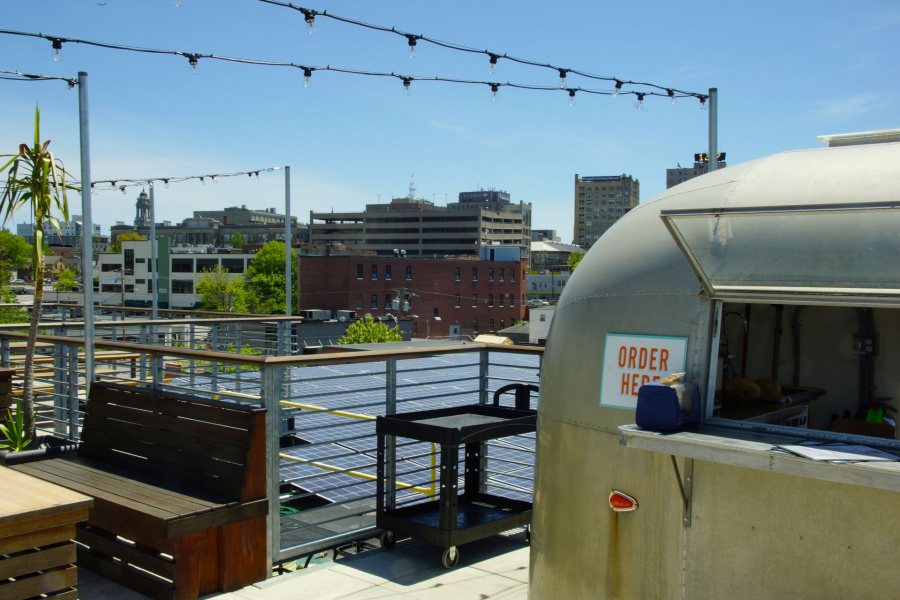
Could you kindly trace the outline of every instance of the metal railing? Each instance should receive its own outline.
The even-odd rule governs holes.
[[[272,564],[375,536],[377,452],[374,419],[381,415],[458,405],[490,402],[493,391],[510,382],[539,383],[541,348],[466,343],[425,348],[290,356],[282,351],[291,347],[289,319],[256,319],[252,326],[249,320],[182,319],[150,322],[98,322],[95,349],[95,378],[204,396],[218,400],[261,405],[269,409],[267,445],[270,516],[268,524]],[[35,368],[36,420],[42,433],[73,441],[79,438],[86,384],[80,324],[50,324],[40,329],[57,335],[40,335]],[[489,441],[482,484],[493,493],[530,500],[533,487],[534,434]],[[427,501],[435,496],[437,451],[430,443],[397,441],[395,455],[396,505]],[[24,334],[4,328],[0,330],[0,365],[21,368]],[[254,353],[241,353],[250,330],[265,332],[251,343]]]

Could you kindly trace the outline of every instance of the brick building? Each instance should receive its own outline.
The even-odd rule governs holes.
[[[485,246],[481,257],[429,258],[398,256],[302,256],[300,264],[300,309],[355,310],[358,316],[368,313],[378,318],[414,319],[415,335],[419,337],[457,337],[497,331],[525,318],[526,260],[521,258],[517,248],[494,249]]]

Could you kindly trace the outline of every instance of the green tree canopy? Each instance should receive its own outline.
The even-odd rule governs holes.
[[[136,231],[132,231],[130,232],[125,232],[118,234],[114,242],[109,245],[108,252],[117,253],[121,252],[121,241],[141,241],[147,239]]]
[[[247,239],[242,233],[238,232],[231,236],[230,242],[230,246],[235,249],[240,249],[247,244]]]
[[[28,267],[32,259],[33,247],[23,238],[4,229],[0,231],[0,268],[3,272],[3,276],[4,281],[8,280],[11,273],[16,270]]]
[[[397,342],[402,341],[402,335],[398,326],[391,328],[381,321],[377,321],[371,316],[367,316],[356,321],[348,326],[344,336],[339,339],[337,343],[340,345],[355,344],[369,344],[374,343]]]
[[[572,272],[577,268],[584,256],[584,252],[573,252],[568,255],[567,263]]]
[[[276,241],[272,241],[263,245],[251,261],[244,275],[244,289],[246,293],[246,301],[249,312],[260,314],[276,314],[285,312],[285,243]],[[292,251],[291,258],[291,280],[296,281],[298,261],[296,254]],[[292,291],[292,305],[297,307],[295,291]]]
[[[248,312],[243,279],[230,277],[228,269],[217,265],[215,268],[205,270],[198,278],[196,290],[201,300],[203,309],[214,311],[233,312]]]
[[[73,292],[78,291],[77,272],[71,269],[63,269],[59,272],[57,280],[54,286],[55,291],[60,292]]]

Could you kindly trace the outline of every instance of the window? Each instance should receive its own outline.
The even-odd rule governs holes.
[[[125,286],[124,292],[127,293],[134,293],[135,289],[135,288],[134,284],[125,284],[124,288]]]
[[[148,279],[146,283],[147,283],[147,293],[153,293],[153,281],[152,279]]]
[[[391,310],[392,308],[392,298],[391,294],[385,294],[384,297],[384,309],[387,310]]]
[[[504,268],[499,268],[498,277],[499,282],[504,282]]]
[[[372,265],[371,266],[371,272],[370,279],[373,280],[377,280],[378,278],[378,266],[374,264]]]
[[[455,266],[455,281],[461,281],[461,267],[457,266],[456,268]]]
[[[488,272],[488,281],[493,283],[494,279],[494,269],[493,267],[489,267]]]
[[[433,318],[437,318],[436,319],[440,318],[439,309],[439,307],[434,307],[433,310]]]
[[[504,305],[504,294],[500,293],[502,294],[498,294],[498,305],[499,307],[503,307]]]
[[[245,269],[245,259],[223,258],[221,261],[222,268],[227,270],[230,273],[243,273]]]
[[[115,272],[120,271],[121,268],[120,265],[112,263],[103,263],[101,266],[101,272]]]
[[[412,266],[408,264],[405,268],[405,280],[412,280]]]
[[[515,295],[511,293],[508,296],[509,302],[509,306],[511,307],[515,307]]]
[[[172,293],[179,294],[189,294],[193,293],[193,289],[194,283],[192,280],[188,280],[172,279]]]
[[[385,280],[391,280],[392,278],[392,269],[391,265],[385,265],[384,270],[384,276]]]
[[[172,273],[194,273],[194,258],[173,258],[171,261]]]
[[[492,317],[489,321],[489,330],[490,332],[494,332],[495,330],[495,321]]]
[[[461,298],[460,294],[456,293],[454,300],[454,307],[458,309],[461,305]]]
[[[477,306],[478,301],[477,294],[473,294],[472,297],[472,305],[473,307]]]
[[[478,281],[478,271],[477,267],[472,267],[472,281]]]
[[[363,298],[361,294],[360,293],[357,297],[356,304],[356,308],[358,311],[362,311],[363,307]]]
[[[361,264],[357,264],[356,267],[356,278],[359,279],[363,279],[363,265]]]
[[[135,261],[136,264],[144,264],[146,261],[146,259],[144,258],[136,258]]]
[[[134,275],[134,264],[135,262],[134,249],[123,249],[124,257],[124,267],[126,275]]]
[[[488,295],[488,306],[493,306],[494,302],[494,295],[495,294],[491,293],[489,294]]]
[[[196,264],[197,272],[200,273],[213,270],[219,265],[218,259],[209,259],[197,258]]]
[[[472,329],[473,333],[477,333],[478,331],[478,319],[473,319],[472,324]]]
[[[370,308],[374,310],[378,309],[378,305],[377,294],[371,294],[370,299]]]
[[[511,268],[509,270],[509,281],[510,283],[514,283],[516,279],[515,276],[515,269]]]
[[[546,320],[546,314],[542,312],[539,316],[539,321],[541,322],[545,322]]]

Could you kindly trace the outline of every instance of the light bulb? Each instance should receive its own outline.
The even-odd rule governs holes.
[[[636,96],[637,98],[636,107],[639,111],[643,109],[643,105],[645,94],[643,93],[637,93]]]
[[[310,68],[304,68],[304,87],[306,88],[310,87],[311,83],[311,79],[313,70]]]
[[[573,106],[575,102],[575,99],[576,91],[577,90],[569,88],[568,91],[569,98],[568,102],[569,106]]]
[[[61,56],[60,52],[62,48],[62,40],[58,38],[52,38],[52,60],[57,63],[61,61]]]
[[[403,78],[404,96],[408,96],[410,92],[411,80],[410,78]]]
[[[699,97],[700,105],[700,109],[705,111],[707,106],[706,103],[707,97],[705,96],[701,96]]]
[[[559,86],[561,89],[566,87],[566,79],[568,72],[566,69],[559,69],[558,72],[559,72],[560,82]]]
[[[205,179],[202,175],[199,179],[202,185],[205,185]]]
[[[409,56],[411,59],[415,57],[415,54],[417,42],[417,36],[413,35],[407,35],[409,52]]]
[[[315,18],[315,13],[311,11],[304,12],[305,17],[305,21],[308,27],[308,33],[311,37],[315,32],[314,26]]]
[[[192,71],[192,73],[196,73],[198,64],[198,58],[196,54],[186,54]]]
[[[169,189],[170,185],[169,184],[169,180],[167,179],[163,179],[164,184],[166,189]]]
[[[617,97],[621,91],[622,86],[623,82],[619,80],[615,80],[615,85],[612,94],[613,97]]]
[[[492,75],[495,73],[497,63],[499,56],[494,54],[489,54],[489,74]]]
[[[676,98],[674,90],[670,89],[666,89],[667,95],[670,99],[672,104],[675,104],[676,100]]]
[[[490,85],[491,89],[491,93],[492,101],[496,101],[498,91],[499,87],[499,84],[493,83]]]

